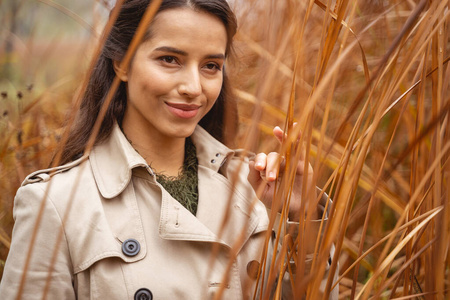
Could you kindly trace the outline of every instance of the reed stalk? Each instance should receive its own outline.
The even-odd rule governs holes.
[[[274,205],[270,215],[270,226],[277,234],[274,256],[267,256],[271,232],[267,235],[257,282],[267,288],[255,290],[254,299],[281,299],[283,294],[282,275],[289,272],[291,289],[296,299],[326,299],[335,286],[339,286],[339,299],[446,299],[450,297],[450,264],[449,149],[450,71],[449,0],[348,1],[230,0],[238,17],[239,29],[235,39],[235,56],[227,61],[227,70],[234,85],[234,95],[238,100],[240,125],[235,143],[250,152],[278,151],[285,156],[286,169],[274,192]],[[14,194],[25,176],[35,170],[58,164],[60,157],[55,150],[68,139],[63,124],[70,126],[76,115],[66,113],[77,110],[90,73],[112,22],[108,23],[106,2],[76,4],[66,1],[4,1],[0,2],[1,45],[0,54],[0,260],[0,277],[10,244],[13,223],[12,212]],[[285,229],[295,176],[295,164],[301,156],[314,167],[314,183],[320,188],[319,192],[304,179],[302,193],[302,212],[296,234]],[[323,216],[319,226],[321,234],[314,237],[310,211],[315,208],[320,198],[327,195],[332,201],[327,204],[328,214]],[[48,32],[49,25],[36,8],[50,10],[65,22],[60,27],[73,28],[64,32]],[[272,135],[272,128],[277,125],[285,129],[287,135],[280,146]],[[124,61],[126,68],[142,36],[139,31]],[[142,31],[150,23],[159,1],[155,1],[143,22]],[[88,44],[94,45],[81,64],[79,58]],[[103,34],[96,31],[98,19],[104,23]],[[237,257],[238,241],[231,251],[231,258]],[[92,148],[96,134],[95,130],[87,150]],[[32,242],[27,254],[30,259],[34,248]],[[210,258],[212,268],[218,248]],[[327,274],[339,273],[337,281]],[[58,243],[53,250],[55,259],[59,248]],[[33,237],[39,232],[39,218]],[[73,48],[73,39],[82,46]],[[222,222],[224,229],[228,221],[226,217]],[[306,248],[314,248],[313,253],[307,253]],[[215,299],[222,299],[220,290]],[[81,31],[86,38],[78,39]],[[26,282],[26,271],[21,282]]]

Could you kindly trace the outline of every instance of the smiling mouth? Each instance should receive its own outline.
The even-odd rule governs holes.
[[[179,118],[186,119],[192,118],[196,116],[201,106],[193,104],[177,103],[164,102],[167,106],[169,111],[177,117]]]

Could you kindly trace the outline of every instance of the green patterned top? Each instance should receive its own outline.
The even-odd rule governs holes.
[[[198,160],[196,154],[196,148],[190,138],[186,138],[185,147],[185,155],[183,167],[177,176],[167,176],[163,174],[156,173],[156,179],[167,191],[173,198],[177,200],[194,215],[196,215],[198,204]]]

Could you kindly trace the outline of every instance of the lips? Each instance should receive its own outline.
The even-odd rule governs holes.
[[[196,116],[201,106],[199,105],[194,104],[178,103],[173,103],[167,102],[165,103],[167,106],[169,111],[177,117],[181,118],[186,119],[192,118]]]

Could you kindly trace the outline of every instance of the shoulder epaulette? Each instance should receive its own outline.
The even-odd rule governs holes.
[[[65,172],[66,171],[78,165],[87,159],[88,155],[85,155],[78,159],[61,166],[36,171],[28,175],[22,183],[21,186],[24,186],[28,184],[39,182],[44,182],[49,181],[51,177],[59,173]]]

